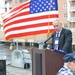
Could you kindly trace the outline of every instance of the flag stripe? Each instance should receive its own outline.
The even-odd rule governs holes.
[[[17,30],[8,32],[9,33],[6,33],[5,37],[6,35],[6,37],[13,34],[17,34],[20,33],[18,34],[23,33],[30,32],[34,32],[42,30],[47,30],[48,32],[48,26],[44,26],[42,27],[38,27],[26,29]],[[53,26],[50,26],[51,29],[53,29]]]
[[[6,17],[4,17],[4,20],[2,21],[6,22],[9,21],[10,19],[15,18],[17,14],[18,16],[19,12],[22,13],[21,15],[27,15],[27,14],[30,14],[30,12],[27,12],[27,10],[29,11],[29,9],[26,8],[29,8],[29,6],[25,6],[18,11],[13,13],[13,14],[6,15]],[[24,11],[26,11],[25,13]],[[12,16],[10,17],[10,15]],[[21,12],[20,11],[21,11]],[[23,12],[23,13],[22,12]]]
[[[43,20],[38,20],[27,22],[23,22],[11,25],[12,26],[6,26],[8,27],[4,28],[4,32],[5,31],[11,28],[23,26],[32,25],[32,28],[35,23],[35,26],[38,22],[38,24],[44,22],[42,23],[48,22],[48,19],[41,19]],[[55,18],[51,19],[52,20]],[[50,22],[51,22],[51,21],[50,20]],[[47,25],[48,27],[48,24]]]
[[[4,28],[10,25],[22,22],[26,22],[36,20],[42,19],[46,19],[47,17],[47,20],[49,15],[42,15],[44,16],[39,16],[35,17],[31,18],[33,17],[29,18],[19,19],[20,20],[15,20],[11,22],[10,22],[4,26]],[[52,15],[50,15],[50,18],[52,18],[56,17],[57,19],[58,15],[56,14]]]
[[[31,28],[44,26],[48,26],[48,22],[43,23],[35,24],[23,26],[18,27],[20,26],[16,27],[13,27],[6,30],[5,33],[9,32],[10,31],[16,30],[25,29]],[[51,27],[52,26],[52,22],[50,22]]]
[[[10,34],[7,38],[6,36],[6,40],[9,40],[11,38],[15,38],[28,36],[32,35],[45,34],[49,31],[47,30],[39,30],[41,31],[29,32],[23,33],[19,34],[21,33],[17,34]],[[49,30],[52,32],[54,32],[54,29]]]
[[[39,30],[41,31],[31,32],[22,33],[20,34],[21,33],[17,34],[12,34],[5,38],[8,40],[11,38],[16,38],[20,36],[22,37],[31,35],[35,34],[34,35],[42,34],[43,33],[44,34],[48,32],[48,30]]]
[[[21,19],[26,18],[31,18],[39,16],[48,15],[48,17],[51,13],[53,17],[54,14],[57,14],[58,16],[58,10],[57,12],[53,11],[51,12],[44,12],[36,14],[27,14],[29,15],[25,14],[27,15],[17,16],[11,19],[8,20],[10,21],[5,22],[5,25],[10,22],[12,22],[12,21]],[[26,11],[25,13],[27,13]],[[21,12],[21,14],[22,14],[22,13]]]
[[[24,3],[15,7],[10,10],[12,11],[9,11],[3,15],[3,16],[4,19],[8,18],[14,14],[16,13],[20,13],[18,12],[24,8],[24,7],[29,6],[30,2],[28,1]]]
[[[37,21],[34,20],[33,21],[25,22],[25,24],[23,23],[24,22],[18,21],[22,23],[17,24],[15,23],[18,23],[17,20],[20,20],[24,18],[26,20],[24,21],[29,21],[26,19],[31,18],[30,20],[32,20],[35,16],[36,18],[37,19],[41,19],[36,17],[38,17],[38,15],[31,14],[33,15],[28,16],[30,15],[24,16],[26,17],[22,16],[19,18],[20,17],[14,18],[13,19],[8,21],[9,22],[6,22],[4,27],[5,29],[3,30],[9,29],[7,27],[11,28],[11,27],[15,27],[21,25],[21,26],[25,25],[26,27],[27,24],[31,25],[29,24],[34,24],[35,23],[36,25],[36,21],[37,23],[44,22],[48,22],[50,19],[51,21],[53,20],[48,18],[44,19],[44,18],[40,20],[35,20]],[[42,16],[45,14],[48,14],[47,17],[50,15],[48,13],[50,12],[45,12],[47,13],[43,13],[39,14],[39,16],[43,15]],[[57,16],[57,14],[55,18],[59,17]],[[16,22],[14,22],[15,20]],[[13,21],[14,23],[12,23]],[[11,25],[13,24],[13,26]],[[34,16],[34,17],[33,18],[33,16]],[[53,17],[53,19],[54,19],[54,18]]]

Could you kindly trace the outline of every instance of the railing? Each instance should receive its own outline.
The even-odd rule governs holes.
[[[70,11],[75,11],[75,6],[71,6],[73,7],[70,7]]]
[[[69,29],[73,32],[75,32],[75,28],[71,28]]]
[[[70,17],[70,22],[75,22],[75,17]]]
[[[71,1],[75,1],[75,0],[68,0]]]

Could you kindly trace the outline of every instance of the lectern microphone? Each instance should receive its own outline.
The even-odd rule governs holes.
[[[55,35],[51,35],[48,39],[43,42],[46,44],[46,42],[54,36]]]

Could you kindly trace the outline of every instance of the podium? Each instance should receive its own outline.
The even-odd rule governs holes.
[[[64,54],[58,53],[60,52],[56,52],[49,50],[40,50],[37,48],[33,48],[32,51],[32,75],[56,75],[56,74],[61,67],[62,67],[64,62],[63,59]]]

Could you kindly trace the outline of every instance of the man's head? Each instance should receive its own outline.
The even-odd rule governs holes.
[[[75,53],[69,53],[65,55],[63,59],[64,59],[64,62],[75,62]]]
[[[53,25],[56,31],[59,32],[62,28],[62,24],[59,19],[55,19],[53,22]]]
[[[67,66],[68,67],[73,71],[75,72],[75,53],[69,53],[65,55],[63,59],[64,60],[64,64],[65,62]]]

